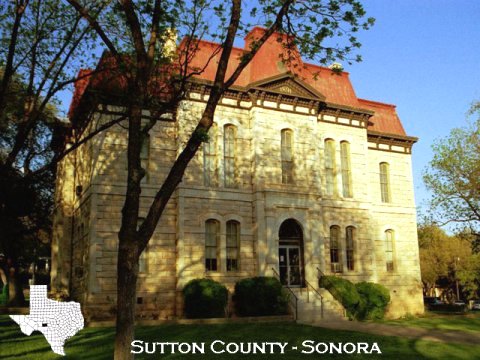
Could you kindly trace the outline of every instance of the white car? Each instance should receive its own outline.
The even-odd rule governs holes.
[[[472,309],[473,310],[480,310],[480,300],[476,300],[473,302]]]

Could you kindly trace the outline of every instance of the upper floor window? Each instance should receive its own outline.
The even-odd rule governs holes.
[[[352,178],[351,173],[350,150],[350,145],[347,141],[342,141],[340,145],[341,155],[341,165],[342,175],[343,197],[349,198],[353,196],[352,191]]]
[[[293,131],[289,129],[285,129],[281,131],[281,152],[282,174],[282,184],[293,184],[294,181],[293,176],[293,166],[294,168],[293,159]]]
[[[146,135],[142,137],[142,141],[140,153],[141,166],[144,170],[145,171],[145,175],[142,179],[143,182],[149,182],[149,169],[150,147],[150,135],[146,134],[148,135]]]
[[[356,229],[352,226],[350,226],[346,228],[346,258],[347,268],[350,272],[354,270],[354,251],[355,235]]]
[[[330,226],[330,252],[331,272],[336,273],[343,272],[342,264],[341,259],[340,236],[340,228],[337,226]]]
[[[226,125],[224,128],[224,181],[225,187],[236,187],[236,179],[235,172],[236,174],[235,162],[235,158],[236,150],[235,146],[236,130],[235,126],[231,125]]]
[[[389,271],[394,271],[394,231],[390,229],[385,231],[385,250],[386,266],[386,270]]]
[[[332,196],[335,194],[336,182],[335,176],[336,174],[335,148],[335,141],[331,139],[325,139],[325,167],[326,175],[325,173],[326,181],[326,194]]]
[[[226,259],[226,265],[227,271],[235,271],[239,270],[239,255],[240,233],[240,223],[233,220],[231,220],[226,222],[226,252],[227,250]]]
[[[208,142],[205,142],[203,146],[204,154],[204,186],[218,186],[217,153],[217,128],[216,124],[213,124],[209,131],[209,138]]]
[[[218,271],[218,259],[220,231],[220,223],[216,220],[210,219],[205,222],[205,267],[207,271]]]
[[[148,272],[148,244],[147,247],[144,249],[139,258],[139,273],[144,273]],[[138,218],[137,223],[137,229],[138,229],[145,219],[143,218]]]
[[[389,163],[382,162],[379,166],[380,170],[380,182],[381,198],[382,202],[388,203],[391,202],[390,185]]]

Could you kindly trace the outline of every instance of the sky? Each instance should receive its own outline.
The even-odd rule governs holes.
[[[376,17],[376,23],[370,30],[359,33],[358,38],[362,45],[360,52],[364,61],[352,65],[344,64],[345,70],[349,72],[351,81],[358,97],[397,105],[397,112],[408,135],[418,137],[419,141],[413,146],[412,157],[416,203],[420,213],[424,213],[427,209],[429,194],[423,183],[422,173],[433,156],[431,146],[434,141],[447,136],[452,128],[467,125],[467,113],[473,101],[480,101],[480,25],[478,21],[480,13],[480,0],[362,0],[368,16]]]

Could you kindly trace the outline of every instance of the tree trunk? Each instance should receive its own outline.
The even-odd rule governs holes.
[[[120,233],[119,236],[119,245],[117,271],[117,312],[116,331],[114,357],[117,360],[128,360],[133,359],[133,354],[131,354],[131,342],[134,338],[135,320],[136,292],[136,287],[138,275],[138,262],[139,258],[138,243]]]

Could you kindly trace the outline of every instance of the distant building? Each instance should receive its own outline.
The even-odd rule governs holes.
[[[389,287],[392,299],[388,314],[395,316],[423,311],[410,149],[417,139],[406,135],[393,105],[357,98],[346,72],[338,73],[331,69],[301,62],[294,74],[276,57],[282,49],[273,36],[259,52],[232,88],[228,90],[217,108],[210,138],[189,165],[182,182],[172,197],[140,262],[140,277],[138,285],[138,312],[140,317],[163,318],[182,316],[182,287],[192,278],[207,277],[220,281],[232,289],[236,281],[246,277],[278,274],[284,284],[294,289],[311,285],[318,289],[318,274],[335,274],[355,282],[374,281]],[[117,240],[125,191],[126,167],[126,129],[119,124],[96,136],[64,159],[58,169],[52,262],[52,285],[57,288],[70,288],[74,299],[81,302],[91,318],[107,318],[115,312]],[[203,74],[193,80],[196,85],[171,118],[159,119],[142,151],[142,162],[148,174],[143,181],[141,216],[145,215],[155,193],[198,120],[206,101],[215,69],[215,61],[211,61]],[[93,118],[85,132],[122,112],[121,104],[109,101],[108,95],[100,105],[88,101],[89,93],[96,92],[95,85],[84,82],[77,86],[71,117],[74,127],[81,128],[87,115]],[[213,43],[201,42],[193,64],[203,65],[212,51]],[[324,311],[325,315],[338,313],[338,307],[325,289],[319,289],[325,298]],[[246,39],[258,35],[262,30],[255,27]],[[236,59],[243,49],[234,49],[232,59]]]

